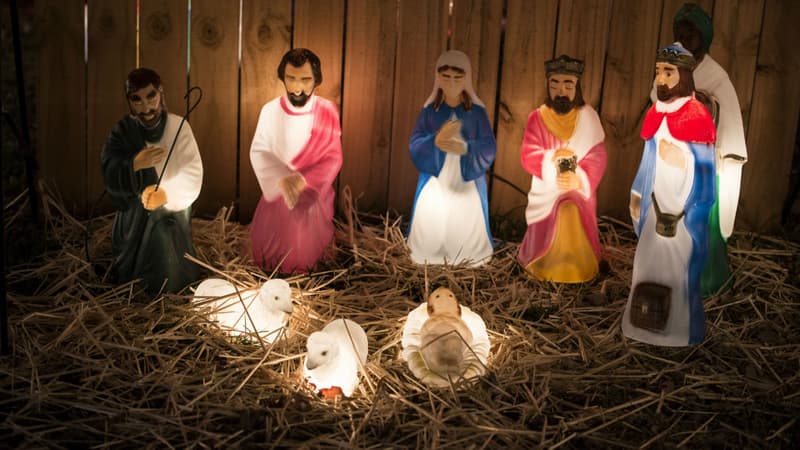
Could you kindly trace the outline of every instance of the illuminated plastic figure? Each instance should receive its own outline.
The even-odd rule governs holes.
[[[726,242],[733,230],[739,199],[742,169],[748,158],[740,104],[733,85],[727,73],[708,53],[713,37],[713,23],[710,16],[699,6],[693,3],[685,3],[675,16],[673,23],[674,38],[693,54],[697,64],[692,74],[698,98],[709,108],[716,125],[717,139],[715,144],[716,158],[716,178],[717,196],[709,217],[709,254],[701,280],[702,295],[714,294],[728,280],[730,273]],[[655,85],[650,95],[653,102],[657,100]]]
[[[319,261],[328,255],[333,239],[333,223],[334,193],[332,184],[342,165],[341,131],[337,106],[333,102],[314,94],[314,89],[323,81],[319,58],[308,49],[296,48],[285,54],[278,68],[278,75],[285,85],[286,93],[264,105],[261,111],[250,151],[251,162],[262,192],[250,229],[253,257],[256,264],[270,272],[280,264],[279,272],[306,272],[313,269]]]
[[[692,72],[695,62],[691,54],[677,43],[658,51],[656,58],[655,80],[659,100],[647,111],[640,134],[645,141],[642,159],[631,190],[630,210],[635,231],[639,238],[634,259],[631,290],[622,319],[622,330],[625,335],[639,341],[662,346],[683,346],[703,342],[705,323],[700,287],[700,278],[708,253],[708,214],[715,197],[714,167],[715,159],[714,150],[715,130],[711,116],[701,102],[695,99]]]
[[[181,123],[181,117],[167,112],[161,80],[158,74],[150,69],[140,68],[129,73],[125,85],[130,114],[118,122],[105,144],[101,159],[104,183],[117,211],[112,231],[113,269],[119,282],[140,278],[147,291],[153,295],[163,288],[165,292],[176,292],[199,278],[199,268],[183,256],[187,254],[194,255],[191,228],[191,206],[198,196],[202,186],[203,168],[198,147],[188,122]],[[174,148],[165,169],[166,154],[174,141]],[[156,189],[160,175],[162,180]]]
[[[483,104],[473,90],[469,58],[461,51],[447,51],[437,59],[434,88],[418,117],[410,142],[410,154],[415,167],[420,171],[409,230],[408,243],[412,260],[419,264],[462,264],[479,265],[489,261],[493,251],[489,222],[487,189],[485,173],[495,159],[496,142]]]
[[[484,374],[490,351],[490,343],[485,323],[481,317],[467,307],[459,304],[453,292],[449,288],[440,287],[430,294],[427,300],[409,313],[403,330],[402,343],[402,356],[408,363],[408,367],[416,377],[429,386],[445,387],[464,379],[470,379]]]
[[[548,95],[545,103],[529,115],[521,150],[521,164],[532,176],[526,212],[527,230],[519,249],[518,260],[528,273],[537,279],[568,283],[576,283],[591,280],[598,272],[601,255],[596,214],[596,189],[603,176],[607,161],[603,129],[596,111],[583,100],[580,81],[584,68],[583,61],[564,55],[545,63],[547,77]]]

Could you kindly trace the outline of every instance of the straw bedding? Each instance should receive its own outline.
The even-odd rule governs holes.
[[[349,208],[337,224],[337,259],[317,273],[288,278],[301,297],[286,334],[272,344],[228,338],[188,303],[192,293],[148,297],[133,283],[114,285],[109,279],[111,215],[88,222],[75,221],[50,197],[45,197],[46,251],[32,262],[14,265],[7,273],[11,350],[0,363],[0,440],[3,446],[25,448],[288,448],[656,448],[682,446],[693,448],[788,448],[800,441],[800,291],[797,280],[799,245],[767,236],[736,233],[729,244],[734,279],[731,288],[706,300],[707,338],[700,346],[672,349],[649,346],[622,338],[619,323],[629,288],[635,237],[628,225],[601,217],[601,232],[608,269],[590,283],[572,286],[543,283],[524,278],[515,261],[516,243],[500,243],[491,265],[477,269],[414,266],[407,257],[399,219],[355,214]],[[402,328],[406,315],[437,286],[451,287],[461,302],[484,318],[492,344],[485,376],[444,388],[428,388],[416,380],[400,357]],[[370,354],[355,396],[332,401],[321,398],[301,383],[300,374],[306,336],[338,316],[361,323],[370,338]],[[208,276],[225,277],[251,288],[270,277],[254,266],[245,252],[247,228],[231,221],[224,207],[215,219],[193,221],[198,260]],[[25,227],[24,200],[8,206],[4,216],[8,232]],[[84,231],[89,226],[89,257],[84,248]]]

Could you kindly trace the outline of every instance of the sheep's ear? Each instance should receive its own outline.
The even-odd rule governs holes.
[[[456,303],[458,315],[460,317],[462,313],[462,309],[460,304],[458,303]]]

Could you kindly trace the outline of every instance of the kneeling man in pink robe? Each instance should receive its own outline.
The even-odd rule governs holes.
[[[261,111],[250,151],[251,162],[262,192],[250,229],[253,257],[256,264],[267,272],[277,268],[282,273],[305,272],[313,269],[319,261],[329,256],[333,237],[333,223],[334,193],[332,184],[342,165],[341,131],[337,106],[331,101],[314,94],[314,90],[322,81],[320,60],[312,51],[296,47],[285,54],[278,68],[278,75],[285,85],[286,94],[272,100],[264,105]]]

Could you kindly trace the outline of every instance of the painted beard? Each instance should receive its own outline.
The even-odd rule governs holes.
[[[138,122],[140,122],[144,127],[149,128],[153,128],[157,126],[161,120],[162,117],[163,107],[153,109],[149,109],[146,111],[136,114],[131,112]]]
[[[670,88],[666,85],[657,85],[656,90],[657,95],[657,99],[662,102],[667,102],[674,98],[679,96],[679,84],[672,88]]]
[[[562,115],[570,112],[574,107],[574,102],[565,96],[556,96],[552,101],[552,109],[557,113]]]
[[[287,92],[288,97],[291,104],[296,107],[301,107],[305,105],[310,98],[310,94],[306,94],[306,93],[301,91],[300,95]]]

